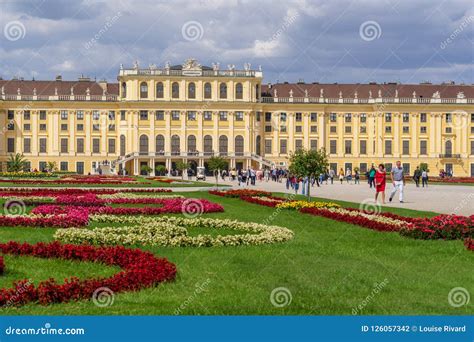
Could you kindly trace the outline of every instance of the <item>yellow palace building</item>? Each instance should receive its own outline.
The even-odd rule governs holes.
[[[125,168],[129,174],[140,174],[143,165],[154,169],[161,164],[172,170],[177,160],[185,160],[194,166],[204,166],[211,156],[220,155],[228,160],[230,168],[288,167],[288,155],[299,148],[314,149],[325,148],[332,168],[336,170],[358,167],[363,173],[372,163],[390,165],[399,159],[410,174],[421,163],[427,163],[432,175],[442,170],[452,170],[455,176],[474,176],[474,86],[450,83],[406,85],[394,83],[346,84],[292,83],[264,84],[262,70],[253,70],[247,63],[241,71],[230,65],[224,69],[217,64],[207,67],[190,58],[181,65],[142,68],[136,63],[130,68],[120,67],[117,84],[81,78],[76,81],[65,81],[59,76],[53,81],[0,80],[0,124],[2,128],[0,143],[0,159],[3,169],[10,154],[23,153],[31,169],[44,169],[49,161],[55,161],[61,170],[82,173],[95,173],[101,165],[110,165],[113,173]]]

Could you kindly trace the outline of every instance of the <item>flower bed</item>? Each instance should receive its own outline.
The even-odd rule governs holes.
[[[0,256],[0,275],[3,275],[5,267],[4,264],[4,260],[2,256]]]
[[[37,287],[27,280],[17,281],[13,287],[0,289],[0,306],[18,306],[33,302],[38,302],[44,305],[55,303],[60,303],[92,298],[94,293],[97,289],[105,287],[114,292],[137,291],[141,289],[154,286],[162,282],[173,280],[176,274],[176,266],[165,259],[156,258],[152,253],[142,251],[138,249],[128,249],[121,246],[111,247],[97,247],[80,245],[60,244],[59,242],[30,244],[11,241],[7,243],[0,243],[0,251],[6,254],[82,261],[98,262],[106,265],[117,266],[124,270],[108,278],[92,278],[81,280],[75,277],[65,280],[64,284],[58,284],[54,278],[40,282]]]
[[[230,190],[224,191],[214,190],[210,190],[209,193],[215,195],[223,197],[238,198],[242,196],[254,197],[256,196],[260,197],[261,196],[267,196],[267,197],[272,195],[272,193],[266,191],[260,190],[238,189],[236,190]]]
[[[442,239],[446,240],[465,239],[474,237],[474,215],[469,217],[454,215],[439,215],[432,218],[424,218],[416,220],[413,225],[407,227],[399,231],[402,235],[418,239]]]
[[[430,177],[429,180],[429,182],[434,183],[447,183],[470,184],[474,184],[474,177],[460,177],[448,178],[434,177]]]
[[[55,227],[60,228],[79,227],[87,225],[89,221],[88,214],[89,212],[80,207],[70,206],[72,207],[63,207],[63,211],[52,212],[47,214],[33,215],[0,215],[0,226],[7,227],[21,226],[22,227]]]
[[[474,240],[473,238],[469,238],[464,240],[466,241],[464,242],[467,249],[471,251],[474,251]]]
[[[95,222],[108,223],[120,223],[120,227],[95,228],[91,230],[81,229],[58,230],[54,236],[58,240],[70,243],[84,243],[104,245],[132,245],[139,244],[157,246],[169,246],[176,247],[190,246],[197,247],[251,245],[257,245],[289,241],[293,236],[293,232],[286,228],[275,226],[268,226],[263,224],[242,222],[225,219],[226,220],[204,218],[158,217],[157,218],[99,215],[95,215],[90,218]],[[187,229],[191,227],[198,228],[227,229],[245,232],[242,234],[213,236],[206,234],[195,236],[189,236]]]
[[[241,195],[240,198],[242,200],[251,203],[265,206],[270,207],[276,207],[277,205],[285,202],[289,200],[286,199],[281,197],[270,196],[272,195],[266,196],[247,196]]]
[[[314,201],[312,202],[300,200],[301,201],[286,201],[282,203],[277,204],[277,208],[298,210],[302,208],[340,208],[340,205],[337,204],[332,202],[326,202]]]
[[[54,173],[44,172],[0,172],[0,177],[9,178],[56,178],[59,176],[58,175]]]
[[[78,189],[74,188],[68,189],[60,188],[56,189],[52,188],[48,189],[34,188],[9,188],[0,190],[0,197],[56,197],[62,195],[83,195],[92,193],[97,195],[101,194],[103,195],[107,194],[128,193],[168,193],[173,192],[169,189],[142,189],[138,188],[132,189],[122,189],[118,190],[110,189],[102,189],[98,188],[94,189]]]

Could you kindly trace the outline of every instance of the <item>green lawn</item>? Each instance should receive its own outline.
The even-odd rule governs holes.
[[[295,239],[287,243],[262,246],[197,248],[144,248],[177,264],[178,273],[176,281],[134,293],[116,294],[113,306],[98,308],[90,301],[54,305],[46,307],[32,304],[19,308],[3,309],[3,314],[41,315],[173,315],[179,307],[179,314],[194,315],[268,314],[273,315],[303,314],[316,315],[351,315],[353,307],[367,303],[359,314],[390,314],[397,315],[438,314],[466,315],[474,313],[473,303],[456,309],[448,304],[448,292],[455,287],[463,287],[474,295],[473,253],[466,250],[461,241],[420,241],[402,237],[396,233],[382,233],[345,223],[284,210],[273,216],[274,209],[248,203],[238,200],[209,195],[205,192],[183,193],[183,195],[210,199],[223,205],[226,212],[206,215],[215,218],[229,218],[260,223],[272,215],[274,224],[287,227],[295,232]],[[91,275],[110,275],[111,267],[91,264],[78,265],[69,261],[37,260],[16,258],[14,276],[6,274],[1,282],[3,286],[14,279],[31,277],[35,281],[52,276],[60,279],[75,275],[82,277],[89,271]],[[16,240],[29,242],[51,241],[55,229],[11,228],[0,228],[0,241]],[[283,286],[291,292],[292,300],[288,306],[278,308],[272,305],[270,298],[271,290]],[[434,214],[391,208],[390,211],[409,216],[430,216]],[[383,282],[387,284],[373,296],[374,286]],[[6,269],[11,264],[12,258],[6,257]]]

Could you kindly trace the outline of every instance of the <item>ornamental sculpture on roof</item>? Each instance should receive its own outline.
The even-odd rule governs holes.
[[[201,70],[201,66],[197,61],[195,58],[188,58],[184,63],[182,66],[183,70]]]

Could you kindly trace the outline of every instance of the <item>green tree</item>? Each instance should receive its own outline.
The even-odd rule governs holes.
[[[297,152],[291,153],[289,162],[290,162],[289,170],[291,174],[297,177],[308,177],[308,179],[314,178],[319,176],[319,174],[324,173],[328,166],[328,158],[326,153],[324,149],[317,150],[313,150],[299,149]],[[308,182],[307,195],[309,200],[311,199],[310,194],[310,182]]]
[[[208,163],[208,167],[210,171],[212,171],[216,179],[216,186],[218,189],[218,185],[219,171],[227,167],[227,163],[225,159],[221,157],[217,156],[213,156],[209,159]]]
[[[26,165],[27,161],[24,157],[23,154],[17,153],[15,154],[10,154],[9,159],[7,162],[7,170],[10,172],[19,172],[24,170]]]
[[[48,168],[49,172],[53,172],[57,171],[58,167],[57,169],[57,163],[54,161],[50,161],[48,162],[47,163],[47,170]]]
[[[166,167],[163,165],[158,165],[155,170],[156,175],[161,176],[165,175],[166,171]]]
[[[428,165],[427,163],[420,163],[420,165],[419,166],[421,171],[425,171],[429,172]]]
[[[147,174],[145,175],[149,175],[152,170],[153,172],[153,169],[148,165],[142,165],[141,168],[142,173]]]
[[[181,172],[182,179],[184,179],[184,171],[187,170],[188,166],[188,163],[183,161],[184,160],[180,160],[176,162],[176,169]]]

